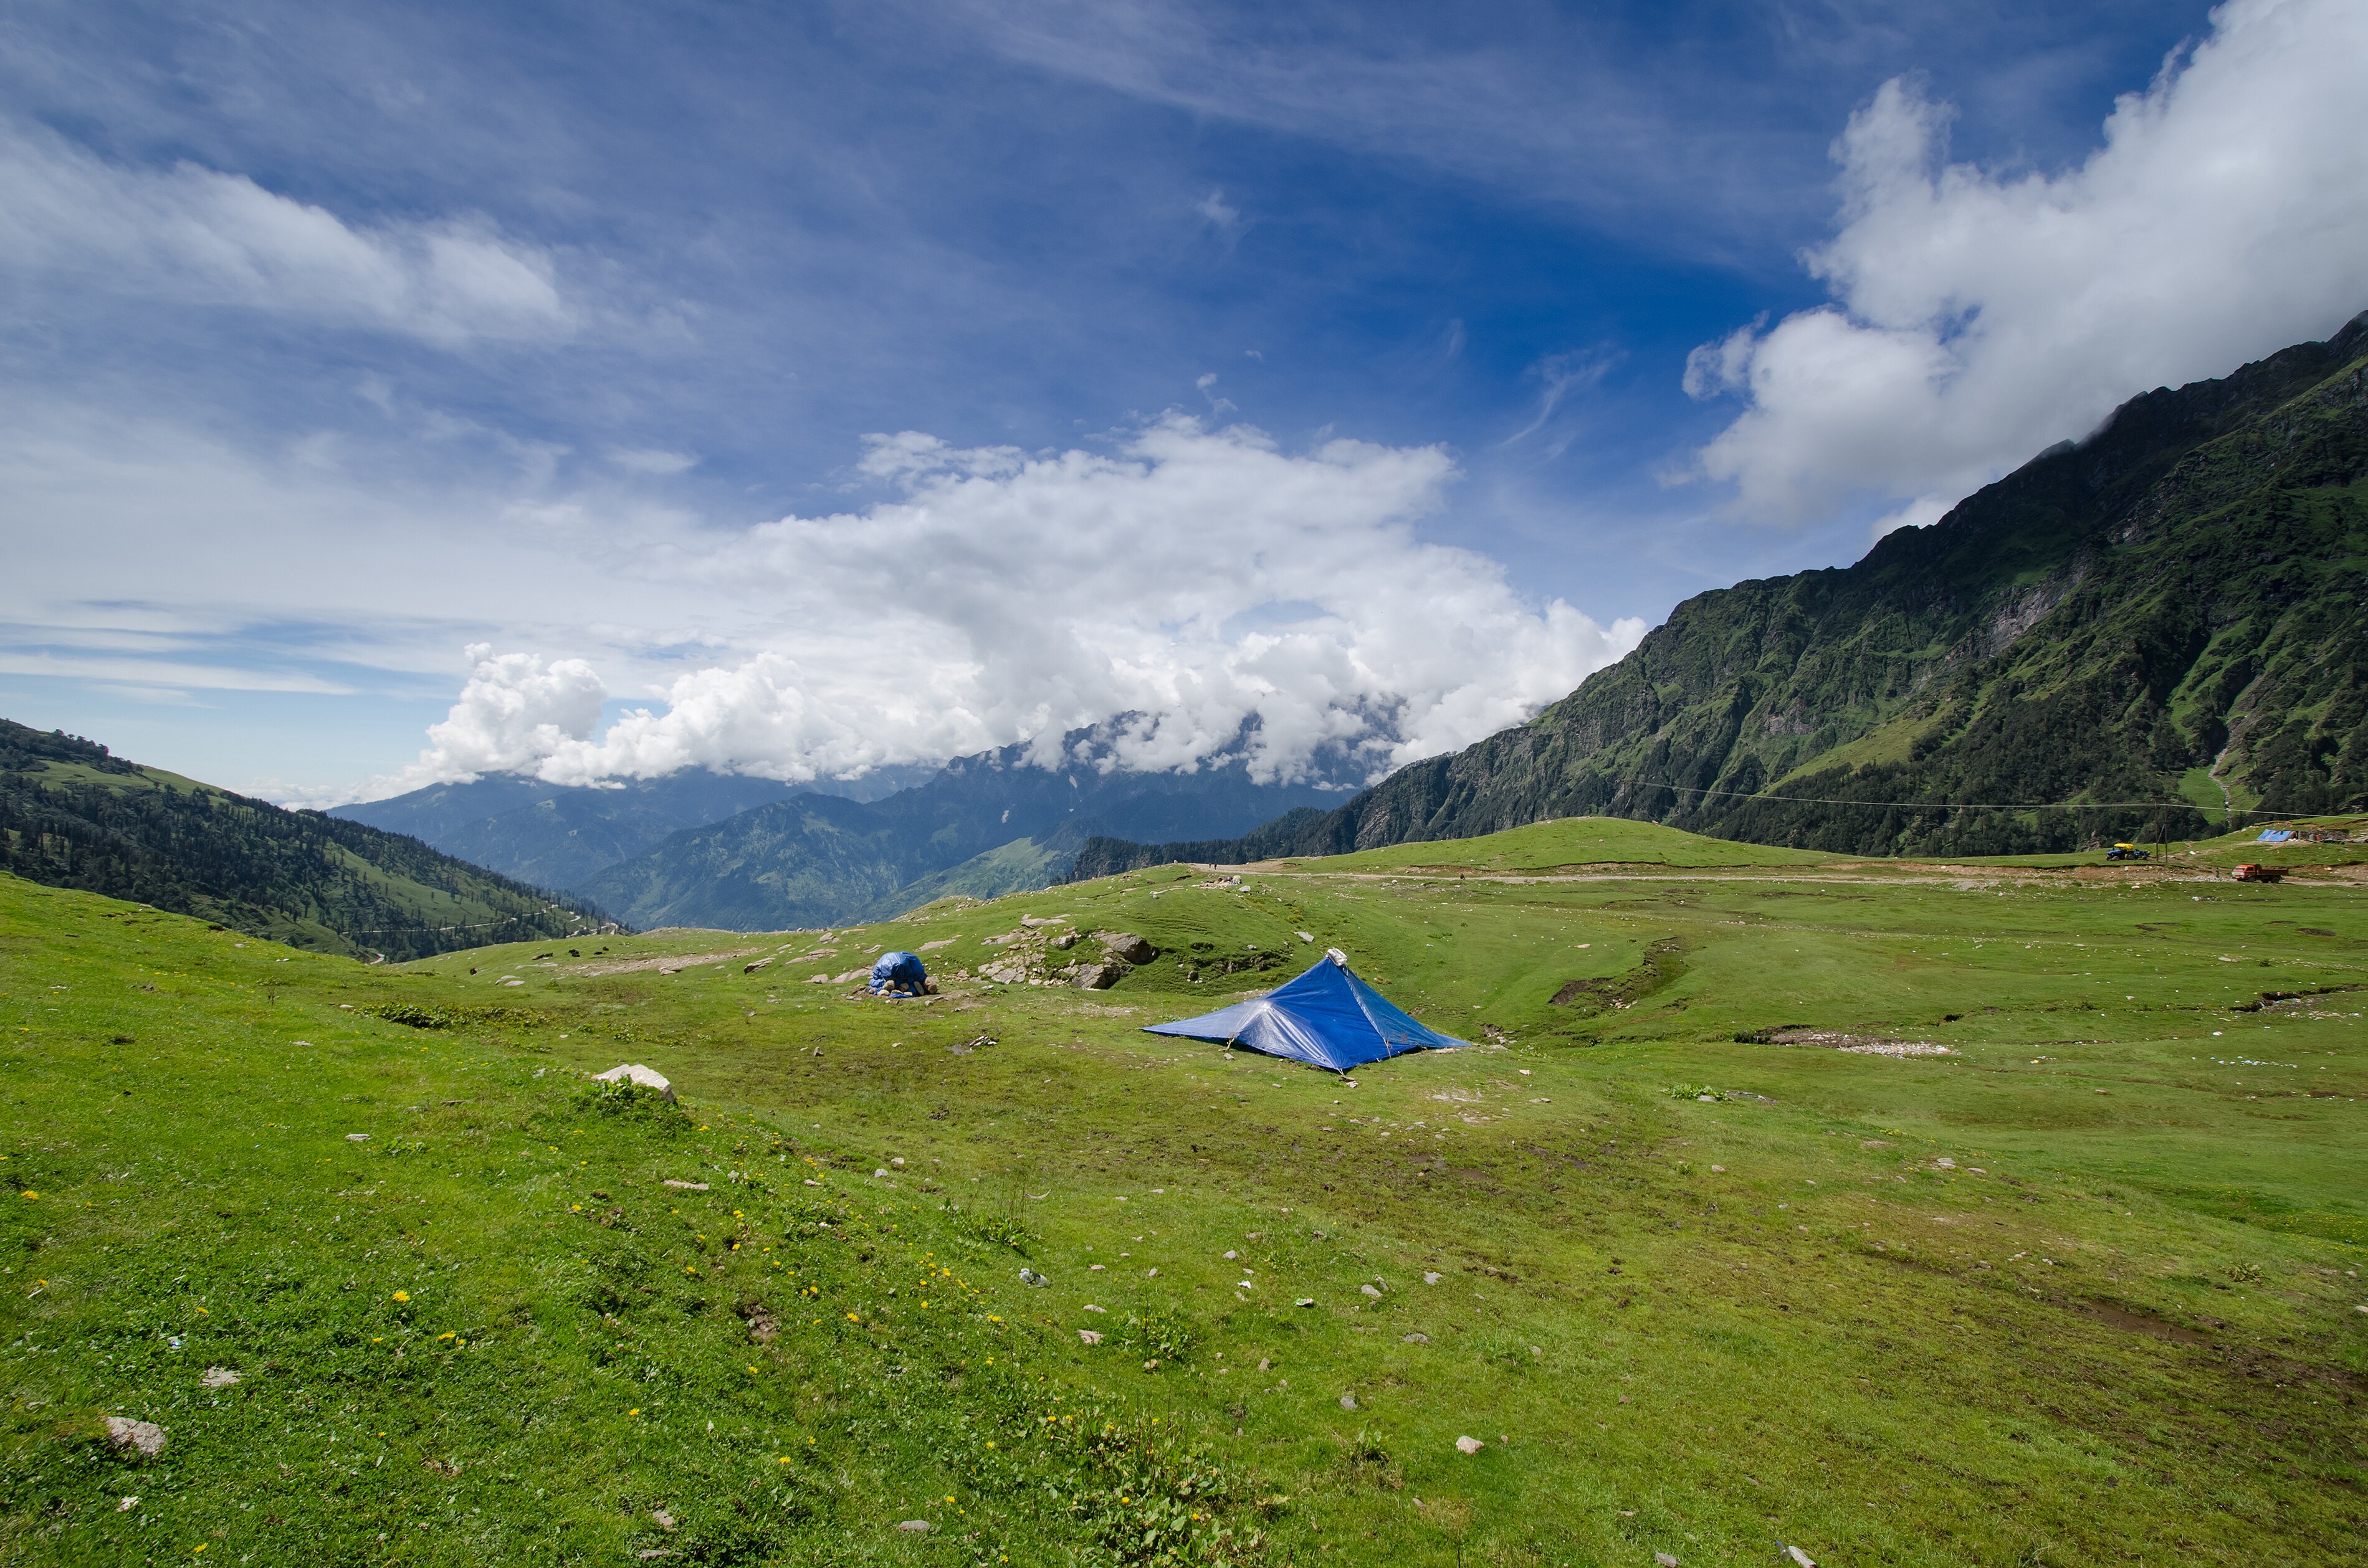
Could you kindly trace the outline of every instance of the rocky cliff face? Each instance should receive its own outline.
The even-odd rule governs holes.
[[[1158,858],[1242,859],[1477,835],[1557,816],[1600,813],[1653,820],[1722,836],[1856,853],[1997,853],[2074,847],[2110,834],[2216,831],[2225,804],[2300,812],[2368,806],[2368,314],[2326,343],[2303,344],[2218,380],[2134,398],[2083,443],[2061,445],[1969,498],[1932,527],[1890,534],[1856,565],[1740,584],[1686,601],[1632,653],[1526,724],[1458,753],[1411,766],[1329,814],[1295,816],[1224,845],[1087,846],[1077,875]],[[2085,811],[1938,810],[1923,802],[1988,806],[2089,801]]]

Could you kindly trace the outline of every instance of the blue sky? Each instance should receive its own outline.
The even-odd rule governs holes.
[[[1138,766],[1182,766],[1265,724],[1269,767],[1373,770],[1519,720],[1701,588],[1856,558],[1882,519],[1912,522],[2157,381],[2216,373],[2368,307],[2355,161],[2292,172],[2328,209],[2271,260],[2239,246],[2109,299],[2130,250],[2173,232],[2300,223],[2277,178],[2215,187],[2190,149],[2238,136],[2351,139],[2350,105],[2309,105],[2312,70],[2362,63],[2345,6],[2246,0],[2217,17],[2202,4],[1417,6],[25,4],[0,21],[0,274],[14,301],[1,341],[0,521],[18,565],[0,598],[0,712],[278,798],[321,798],[502,766],[583,778],[705,762],[794,777],[977,749],[1126,710],[1142,714]],[[2035,272],[2025,228],[2040,208],[2078,236]]]

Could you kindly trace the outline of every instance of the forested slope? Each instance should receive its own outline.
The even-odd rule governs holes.
[[[1412,765],[1331,813],[1286,817],[1236,841],[1151,846],[1096,840],[1078,858],[1077,877],[1166,859],[1244,860],[1479,835],[1551,817],[1600,813],[1653,820],[1718,836],[1853,853],[1998,853],[2070,849],[2112,835],[2217,832],[2230,808],[2301,813],[2368,803],[2368,315],[2325,343],[2303,344],[2218,380],[2134,398],[2084,442],[2064,444],[1964,501],[1932,527],[1891,533],[1854,566],[1744,583],[1687,600],[1632,653],[1531,721],[1457,754]],[[2086,802],[2084,810],[1978,811],[1966,807]]]
[[[415,839],[311,812],[292,812],[113,756],[104,745],[0,720],[0,869],[29,881],[131,900],[322,952],[409,959],[498,941],[559,937],[600,923],[598,909],[581,899],[562,899],[440,853]]]

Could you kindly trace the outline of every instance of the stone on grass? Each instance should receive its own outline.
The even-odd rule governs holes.
[[[167,1437],[165,1430],[153,1423],[111,1415],[105,1418],[105,1431],[109,1441],[119,1451],[134,1452],[143,1458],[153,1458],[162,1453],[166,1446]]]
[[[1441,1273],[1431,1271],[1427,1271],[1422,1275],[1425,1284],[1434,1286],[1441,1282],[1444,1277]]]
[[[899,1531],[916,1533],[928,1533],[932,1528],[928,1521],[917,1519],[901,1521],[895,1528]]]
[[[1156,948],[1138,935],[1122,932],[1098,932],[1095,937],[1106,949],[1131,964],[1140,965],[1151,962],[1157,955]]]
[[[632,1063],[620,1065],[596,1075],[596,1081],[627,1083],[657,1090],[665,1102],[673,1103],[676,1096],[670,1082],[662,1074],[645,1065]]]
[[[1802,1549],[1797,1546],[1786,1545],[1784,1549],[1791,1561],[1796,1564],[1798,1568],[1817,1568],[1815,1561]]]
[[[884,1167],[876,1167],[872,1174],[875,1178],[885,1178],[892,1174]]]
[[[1372,1284],[1366,1284],[1360,1287],[1361,1294],[1372,1300],[1380,1300],[1383,1295],[1383,1291]]]
[[[1032,1287],[1040,1288],[1049,1286],[1050,1278],[1024,1265],[1018,1274],[1022,1282]]]
[[[358,1142],[367,1142],[370,1136],[366,1133],[352,1133],[346,1135],[347,1141]]]
[[[1656,1551],[1654,1558],[1657,1568],[1680,1568],[1680,1559],[1668,1552]]]
[[[662,1184],[667,1187],[681,1190],[703,1192],[710,1190],[710,1184],[672,1178],[667,1178]]]
[[[1479,1453],[1485,1446],[1481,1440],[1468,1436],[1462,1436],[1457,1438],[1455,1445],[1459,1451],[1468,1456]]]
[[[677,1521],[664,1508],[653,1509],[652,1520],[663,1530],[673,1533],[677,1528]]]
[[[206,1369],[199,1378],[200,1387],[211,1390],[224,1388],[234,1385],[241,1381],[241,1373],[235,1370],[216,1366]]]
[[[1402,1343],[1427,1345],[1430,1343],[1427,1335],[1419,1332],[1414,1332],[1402,1336]]]
[[[744,966],[744,974],[754,973],[770,965],[774,960],[770,958],[757,960]]]
[[[1110,963],[1082,965],[1077,971],[1073,983],[1076,988],[1094,990],[1110,989],[1125,973],[1123,966]]]
[[[1342,1394],[1339,1400],[1339,1405],[1345,1411],[1355,1412],[1359,1407],[1358,1403],[1352,1391]]]
[[[1087,1346],[1097,1345],[1102,1342],[1105,1335],[1100,1331],[1081,1328],[1076,1331],[1081,1341]]]
[[[1302,1308],[1314,1307],[1316,1303],[1315,1298],[1300,1298],[1294,1301],[1294,1306]]]

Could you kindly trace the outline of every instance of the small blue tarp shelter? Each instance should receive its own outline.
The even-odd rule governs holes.
[[[891,950],[881,954],[871,970],[870,988],[874,994],[885,994],[891,1000],[922,993],[927,980],[925,966],[917,955],[904,950]]]
[[[1469,1043],[1431,1030],[1382,996],[1349,971],[1344,953],[1331,949],[1323,960],[1268,995],[1198,1017],[1147,1028],[1144,1032],[1220,1041],[1343,1073],[1370,1062],[1414,1050],[1456,1048]]]
[[[2287,842],[2293,837],[2292,830],[2265,829],[2260,833],[2256,842],[2276,844]]]

